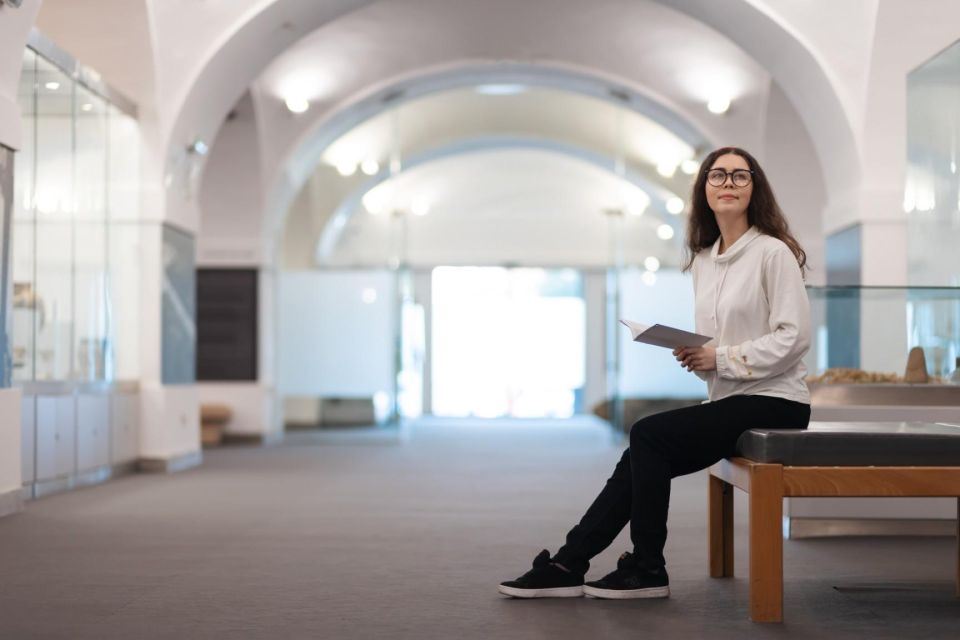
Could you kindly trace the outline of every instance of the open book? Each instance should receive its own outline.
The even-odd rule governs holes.
[[[690,347],[701,347],[713,338],[660,324],[650,326],[622,319],[619,321],[630,329],[634,341],[667,348]]]

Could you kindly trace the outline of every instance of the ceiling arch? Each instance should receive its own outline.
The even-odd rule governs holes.
[[[518,190],[510,175],[504,176],[500,166],[478,167],[477,156],[497,157],[502,162],[515,162],[526,171],[525,178],[535,185],[554,184],[536,206],[541,210],[561,208],[552,192],[561,186],[566,191],[562,199],[573,197],[581,214],[598,217],[600,213],[617,211],[633,219],[643,217],[651,238],[659,226],[666,225],[672,229],[672,254],[676,254],[685,218],[667,211],[666,198],[674,195],[636,171],[627,169],[622,176],[615,172],[610,158],[590,150],[559,142],[530,138],[487,138],[466,140],[407,159],[401,172],[391,176],[385,172],[363,182],[344,198],[327,220],[317,242],[316,264],[324,264],[335,251],[342,234],[356,214],[365,214],[366,196],[389,188],[387,207],[412,216],[411,207],[416,193],[427,192],[431,208],[461,209],[475,207],[469,200],[478,196],[470,187],[471,181],[461,179],[463,194],[459,193],[451,186],[463,172],[454,163],[461,157],[472,163],[472,182],[484,183],[484,198],[505,202],[504,193]],[[441,181],[431,181],[425,174],[432,169],[437,173],[453,169],[452,175],[444,175]],[[564,158],[563,162],[549,161],[550,156]],[[560,176],[551,175],[550,170],[559,167]],[[573,189],[565,182],[584,183]],[[541,158],[541,163],[532,162],[529,158]],[[389,214],[389,211],[378,211],[377,215]],[[419,184],[409,185],[418,178]]]
[[[559,95],[564,93],[581,95],[652,123],[670,137],[676,138],[676,144],[661,143],[674,166],[686,159],[695,158],[714,145],[695,125],[651,98],[621,85],[612,85],[608,79],[591,76],[581,71],[572,71],[560,68],[510,63],[447,68],[415,78],[405,78],[345,107],[326,120],[316,123],[299,145],[292,148],[286,160],[278,164],[280,180],[273,180],[267,198],[267,210],[272,213],[274,229],[280,229],[290,205],[310,174],[333,145],[350,131],[388,111],[399,109],[406,103],[415,103],[429,96],[445,95],[460,89],[496,84],[513,83],[529,89],[551,89]],[[633,182],[644,185],[659,208],[671,195],[677,195],[650,172],[631,171]],[[592,153],[585,149],[570,151],[569,155],[578,156],[613,169],[615,149],[595,148]],[[486,146],[514,146],[537,146],[533,141],[516,137],[488,136]],[[450,154],[461,152],[466,147],[478,147],[477,143],[469,140],[449,146],[437,153]],[[576,149],[577,145],[565,144],[557,139],[539,143],[540,148]],[[591,113],[580,104],[576,112],[587,118]],[[434,113],[427,118],[435,127],[438,119]],[[613,122],[608,113],[603,118]],[[567,123],[568,129],[572,133],[572,123]]]

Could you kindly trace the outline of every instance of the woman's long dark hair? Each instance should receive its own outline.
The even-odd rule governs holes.
[[[753,191],[747,210],[748,224],[757,228],[760,232],[783,241],[795,256],[803,273],[806,268],[806,254],[789,230],[789,226],[777,202],[764,172],[754,157],[744,150],[736,147],[723,147],[710,153],[700,167],[690,200],[691,210],[687,227],[685,271],[691,268],[695,257],[701,250],[711,247],[721,235],[713,210],[709,207],[706,195],[706,183],[707,173],[718,157],[729,154],[734,154],[744,158],[752,172]]]

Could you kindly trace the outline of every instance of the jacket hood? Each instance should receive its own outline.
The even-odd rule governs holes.
[[[718,263],[726,263],[731,262],[737,258],[751,242],[761,235],[759,230],[754,226],[750,226],[747,231],[722,254],[719,254],[719,248],[722,238],[718,237],[711,250],[711,258]]]

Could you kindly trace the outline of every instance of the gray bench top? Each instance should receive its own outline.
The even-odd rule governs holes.
[[[960,466],[960,425],[937,423],[904,422],[872,423],[811,422],[807,430],[789,429],[753,429],[742,434],[737,443],[737,455],[754,461],[787,465],[830,466]]]

